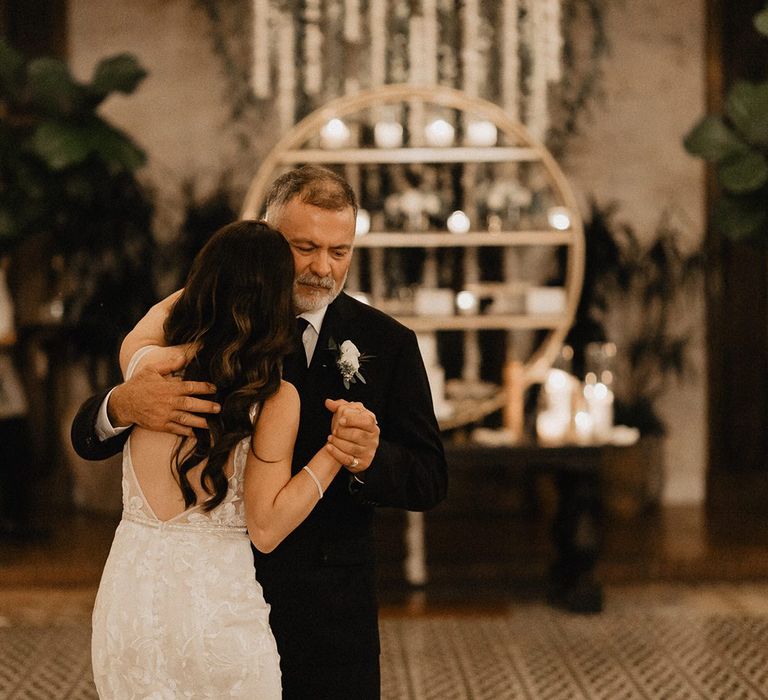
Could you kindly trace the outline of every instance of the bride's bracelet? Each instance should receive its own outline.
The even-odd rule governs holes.
[[[303,467],[303,470],[305,470],[314,482],[317,488],[320,500],[324,494],[321,483],[313,472],[308,465]]]

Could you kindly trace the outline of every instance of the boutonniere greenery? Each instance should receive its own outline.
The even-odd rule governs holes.
[[[343,341],[340,346],[336,342],[333,338],[329,338],[328,348],[336,354],[336,365],[340,371],[345,389],[349,389],[351,384],[358,380],[365,385],[366,382],[360,371],[360,366],[362,362],[366,360],[368,356],[361,353],[352,341],[348,340]]]

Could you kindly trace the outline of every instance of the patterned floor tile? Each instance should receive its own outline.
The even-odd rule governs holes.
[[[609,589],[605,613],[586,617],[555,611],[541,604],[520,604],[498,613],[389,614],[382,619],[382,700],[636,700],[757,700],[768,697],[768,613],[759,601],[768,597],[767,585],[654,586]],[[89,700],[97,697],[91,681],[89,611],[93,591],[19,591],[0,593],[0,613],[6,621],[0,628],[0,698],[11,700]]]

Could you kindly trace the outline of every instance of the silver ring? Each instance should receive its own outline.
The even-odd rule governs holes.
[[[352,461],[349,465],[350,468],[354,469],[358,467],[359,465],[359,460],[357,457],[353,457]]]

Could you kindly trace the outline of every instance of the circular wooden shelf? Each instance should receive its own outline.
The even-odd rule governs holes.
[[[257,218],[262,215],[264,196],[275,177],[291,167],[311,163],[349,167],[392,166],[396,164],[462,164],[466,167],[485,164],[515,164],[519,167],[538,167],[553,206],[566,207],[570,217],[570,226],[565,230],[537,226],[496,232],[477,230],[464,234],[452,234],[441,231],[376,231],[356,238],[356,246],[367,251],[422,248],[426,249],[536,247],[562,248],[565,255],[565,309],[555,314],[458,315],[440,319],[415,316],[395,317],[416,330],[463,330],[472,334],[490,330],[538,330],[543,337],[524,362],[525,384],[540,382],[558,354],[575,315],[583,280],[585,246],[582,223],[575,197],[564,174],[547,148],[534,139],[523,125],[513,120],[497,105],[450,88],[406,85],[389,85],[332,100],[306,117],[281,138],[263,161],[249,187],[241,213],[243,218]],[[499,135],[496,146],[473,147],[461,143],[446,147],[426,147],[418,142],[398,148],[382,148],[360,145],[359,135],[365,127],[372,127],[382,108],[396,109],[403,113],[404,108],[423,110],[449,110],[461,119],[488,120],[495,126]],[[455,417],[441,422],[441,426],[456,427],[456,421],[474,422],[503,406],[502,393],[490,400],[469,400],[453,413]],[[345,119],[354,125],[349,147],[326,149],[318,147],[320,131],[333,118]]]

